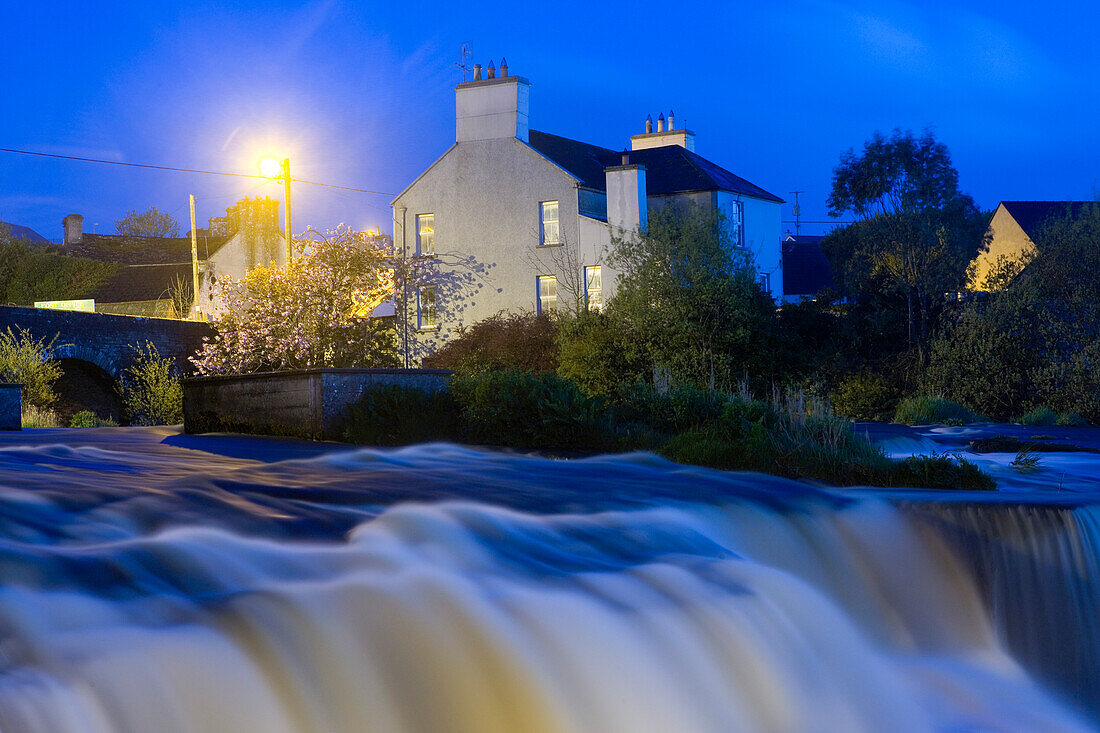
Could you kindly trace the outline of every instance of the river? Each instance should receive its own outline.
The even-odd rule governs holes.
[[[171,429],[104,428],[0,434],[0,731],[463,731],[701,731],[1091,731],[1100,722],[1100,512],[1089,476],[1095,476],[1096,456],[1050,456],[1043,470],[1016,481],[1003,455],[981,457],[1008,489],[991,495],[831,489],[769,477],[679,466],[645,453],[565,461],[439,444],[389,450],[222,436],[184,436]],[[893,444],[955,438],[926,434],[885,436]]]

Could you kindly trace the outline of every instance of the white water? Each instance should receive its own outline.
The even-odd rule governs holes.
[[[1015,509],[978,508],[973,526],[948,510],[897,508],[881,499],[845,501],[776,479],[685,469],[644,455],[566,462],[428,446],[393,452],[360,451],[266,465],[158,445],[156,449],[45,446],[0,448],[0,731],[1072,731],[1093,729],[1073,700],[1073,681],[1052,679],[1040,658],[1019,645],[1021,607],[1044,613],[1024,596],[1007,603],[991,578],[1011,578],[1020,565],[964,548],[997,547]],[[1079,535],[1051,545],[1077,552],[1062,567],[1097,561]],[[1068,530],[1037,519],[1030,529],[1015,522],[1013,540]],[[1096,578],[1070,592],[1065,607],[1086,609]],[[1058,554],[1023,543],[1018,554],[1045,563]],[[982,511],[999,512],[986,539],[979,537]]]

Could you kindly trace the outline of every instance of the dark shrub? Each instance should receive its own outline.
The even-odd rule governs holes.
[[[373,445],[401,445],[425,442],[458,440],[460,433],[460,421],[459,408],[449,392],[426,392],[420,389],[395,385],[388,385],[365,390],[359,401],[346,412],[344,434],[348,441]]]
[[[711,390],[701,390],[685,384],[678,384],[663,392],[647,384],[639,382],[619,389],[611,402],[611,414],[616,423],[622,425],[642,425],[656,432],[672,434],[709,422],[719,417],[729,399],[724,393]]]
[[[550,373],[535,374],[516,369],[456,375],[450,388],[461,409],[467,438],[473,442],[514,447],[553,450],[598,450],[614,446],[615,439],[601,400],[586,395],[571,381]]]
[[[558,361],[557,337],[559,328],[557,323],[547,315],[538,315],[530,311],[511,313],[502,311],[478,323],[460,329],[458,337],[450,341],[423,361],[425,368],[443,368],[466,372],[518,369],[536,372],[556,371]]]
[[[901,396],[895,386],[883,376],[868,371],[845,378],[829,396],[836,414],[859,420],[888,420],[893,416]]]
[[[1020,420],[1022,424],[1035,427],[1040,426],[1046,427],[1058,425],[1058,414],[1046,407],[1037,407],[1024,414]]]
[[[920,396],[914,396],[904,399],[899,403],[894,418],[894,422],[907,425],[952,424],[966,424],[974,421],[975,417],[968,409],[957,403],[940,397]]]

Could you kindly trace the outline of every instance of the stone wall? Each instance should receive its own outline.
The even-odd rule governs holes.
[[[184,380],[184,426],[187,433],[222,432],[243,432],[317,439],[341,439],[343,435],[343,417],[348,406],[356,402],[367,388],[388,385],[399,385],[435,392],[448,389],[451,372],[447,370],[417,369],[312,369],[237,375],[196,377]]]
[[[21,430],[21,384],[0,383],[0,430]]]
[[[36,338],[54,342],[54,355],[56,359],[69,358],[81,359],[95,364],[117,379],[129,364],[132,357],[132,346],[152,341],[162,356],[174,358],[183,374],[194,372],[188,358],[201,347],[203,337],[213,335],[214,331],[208,324],[198,322],[7,306],[0,306],[0,333],[11,327],[13,332],[26,329]]]

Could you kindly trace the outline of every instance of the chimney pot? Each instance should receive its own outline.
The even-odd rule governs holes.
[[[491,59],[487,68],[487,78],[492,79],[496,78],[496,70],[494,64]]]
[[[621,160],[623,166],[629,165],[629,152],[625,150],[621,153]]]
[[[508,67],[506,59],[507,58],[502,56],[502,59],[500,67],[500,75],[502,79],[508,76]]]
[[[674,128],[674,111],[670,110],[667,120],[668,122],[667,130],[672,131]]]
[[[648,114],[646,119],[645,128],[645,132],[648,134],[653,132],[653,122],[651,114]]]
[[[482,68],[481,64],[474,64],[474,81],[482,80]]]
[[[657,127],[656,131],[659,133],[664,131],[664,125],[665,119],[663,113],[661,113],[658,118],[657,123]]]

